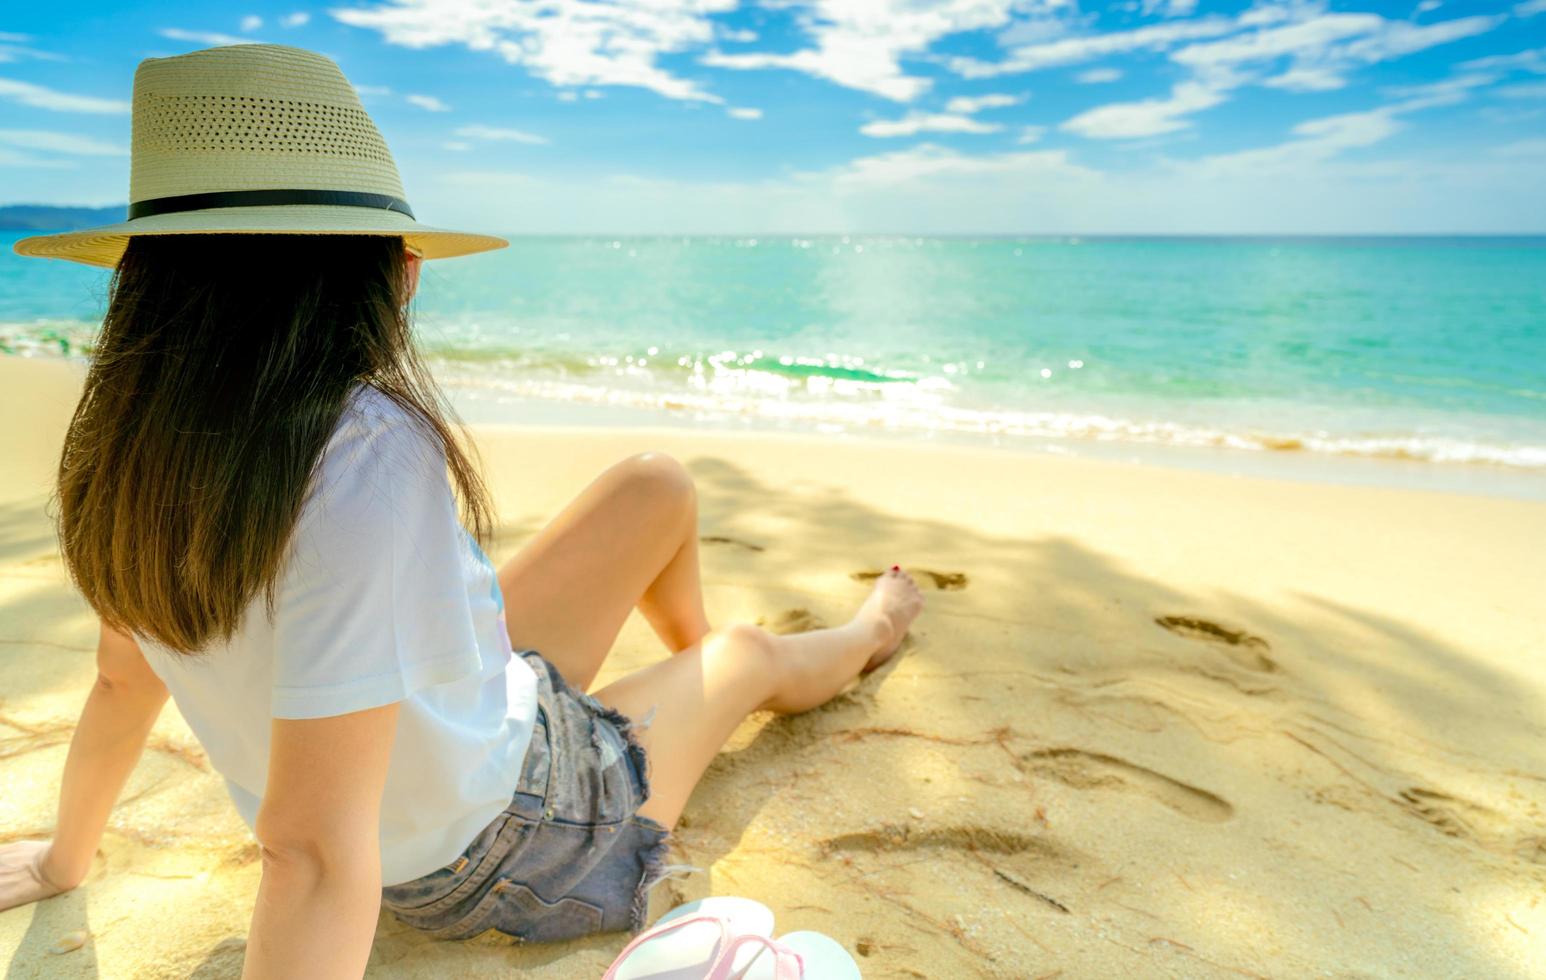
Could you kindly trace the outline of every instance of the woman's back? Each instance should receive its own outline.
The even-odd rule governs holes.
[[[261,595],[254,599],[233,638],[192,655],[176,652],[142,635],[135,638],[227,783],[232,798],[249,827],[255,824],[268,770],[270,718],[323,718],[403,700],[381,811],[382,883],[410,880],[446,864],[509,802],[533,727],[537,683],[523,660],[512,657],[496,573],[458,518],[442,450],[407,411],[364,383],[354,390],[317,466],[276,589],[271,621]]]

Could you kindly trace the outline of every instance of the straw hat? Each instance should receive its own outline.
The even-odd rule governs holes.
[[[13,246],[19,254],[61,258],[109,268],[117,264],[131,236],[155,234],[260,233],[398,235],[427,258],[445,258],[505,247],[504,238],[424,227],[415,221],[387,146],[338,66],[323,55],[286,46],[248,43],[141,61],[134,78],[129,220],[115,225],[22,239]]]

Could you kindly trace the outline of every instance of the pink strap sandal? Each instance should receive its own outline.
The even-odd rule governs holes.
[[[630,941],[604,975],[603,980],[861,980],[860,970],[849,953],[832,938],[816,932],[792,932],[775,939],[769,936],[771,916],[762,905],[745,899],[719,898],[692,903],[699,908],[713,905],[713,913],[684,907],[676,918],[665,918]]]
[[[773,980],[804,980],[804,964],[801,956],[769,937],[748,934],[736,937],[724,948],[710,973],[704,980],[737,980],[747,972],[743,969],[736,969],[734,965],[738,948],[746,944],[761,944],[773,957]]]
[[[618,980],[622,977],[646,977],[675,980],[697,980],[709,976],[709,971],[718,967],[725,950],[732,945],[730,930],[725,918],[714,915],[695,915],[680,918],[658,925],[637,935],[623,950],[603,976],[603,980]],[[670,964],[646,964],[629,962],[631,958],[646,944],[659,942],[663,937],[687,928],[702,925],[711,925],[717,928],[718,937],[702,954],[689,957],[693,962],[676,962],[676,956]]]

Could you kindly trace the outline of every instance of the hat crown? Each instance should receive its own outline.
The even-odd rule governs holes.
[[[130,203],[184,195],[238,191],[294,189],[360,192],[403,198],[402,182],[385,142],[339,67],[321,54],[280,45],[244,44],[143,61],[135,73],[132,112]]]

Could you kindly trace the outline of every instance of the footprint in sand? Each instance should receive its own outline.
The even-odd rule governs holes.
[[[1420,787],[1410,787],[1398,793],[1397,802],[1403,809],[1439,830],[1447,836],[1475,841],[1478,837],[1478,824],[1484,825],[1493,822],[1499,815],[1489,808],[1441,792]]]
[[[1224,626],[1210,620],[1188,616],[1173,615],[1155,617],[1156,624],[1180,637],[1217,644],[1227,648],[1235,660],[1243,667],[1268,673],[1273,673],[1279,670],[1278,664],[1269,656],[1270,644],[1263,638],[1245,631]]]
[[[820,839],[817,843],[824,852],[859,851],[911,851],[931,849],[952,849],[1001,854],[1031,853],[1050,858],[1064,856],[1061,848],[1047,839],[1016,832],[968,824],[924,828],[907,824],[888,824],[877,828]]]
[[[1539,828],[1526,827],[1523,834],[1519,833],[1521,822],[1489,806],[1435,789],[1413,786],[1400,791],[1393,801],[1404,810],[1447,836],[1470,843],[1497,854],[1516,858],[1533,865],[1546,865],[1546,837],[1537,832]]]
[[[922,585],[929,586],[941,591],[955,591],[965,589],[969,583],[968,575],[961,572],[942,572],[906,566],[906,571],[910,574]],[[851,578],[863,582],[873,582],[884,574],[884,570],[865,570],[851,573]]]
[[[1133,792],[1148,796],[1165,806],[1192,819],[1217,823],[1229,820],[1234,814],[1234,806],[1215,794],[1113,756],[1063,747],[1033,751],[1019,758],[1019,768],[1029,773],[1056,780],[1077,789],[1110,789]]]
[[[806,608],[790,608],[772,617],[759,617],[755,625],[777,635],[784,635],[806,632],[826,628],[827,623]]]
[[[971,824],[923,828],[904,824],[889,824],[877,828],[818,840],[817,844],[824,855],[861,852],[879,855],[896,852],[939,851],[961,852],[963,858],[973,856],[981,862],[987,854],[1009,860],[1028,856],[1030,861],[1017,861],[1020,870],[990,864],[993,874],[1000,882],[1064,914],[1070,914],[1068,906],[1032,883],[1033,879],[1051,877],[1054,882],[1063,882],[1081,866],[1081,856],[1046,838]]]
[[[753,552],[762,552],[766,550],[764,546],[750,542],[726,536],[714,535],[708,535],[699,537],[700,543],[708,545],[716,545],[731,546]]]

